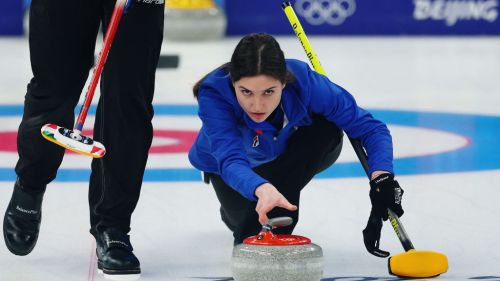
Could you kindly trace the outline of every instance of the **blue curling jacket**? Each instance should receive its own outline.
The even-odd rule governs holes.
[[[202,171],[218,174],[229,185],[249,200],[256,200],[254,193],[256,188],[267,181],[253,171],[252,167],[271,161],[284,152],[289,138],[297,127],[311,125],[313,114],[321,115],[345,131],[347,135],[361,141],[369,156],[370,173],[376,170],[392,171],[393,150],[391,136],[385,124],[373,118],[371,114],[357,105],[353,97],[344,89],[332,82],[325,76],[317,73],[310,68],[307,63],[298,60],[286,59],[287,69],[295,76],[295,81],[287,83],[282,93],[281,106],[288,123],[280,130],[268,122],[256,123],[251,120],[238,103],[228,72],[221,68],[214,70],[202,81],[198,94],[199,116],[202,121],[202,127],[189,153],[189,159],[192,165]],[[257,134],[259,146],[253,145]]]

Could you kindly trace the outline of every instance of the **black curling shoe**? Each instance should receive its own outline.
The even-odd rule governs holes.
[[[136,256],[132,253],[133,249],[128,235],[115,228],[110,228],[97,234],[96,237],[96,249],[98,261],[98,269],[104,274],[105,278],[115,280],[135,280],[139,279],[141,271],[139,261]]]
[[[18,180],[16,180],[12,197],[5,213],[3,225],[3,233],[6,246],[13,254],[21,256],[29,254],[35,246],[38,238],[41,220],[41,209],[43,197],[45,191],[45,187],[41,188],[41,191],[37,192],[30,192],[26,191]]]

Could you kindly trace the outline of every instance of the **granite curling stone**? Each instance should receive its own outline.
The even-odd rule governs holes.
[[[234,280],[239,281],[318,281],[322,278],[324,265],[323,260],[323,255],[321,247],[311,242],[311,240],[302,236],[273,234],[271,229],[289,225],[294,221],[288,217],[271,218],[259,234],[245,239],[243,243],[234,247],[232,255],[231,266]]]
[[[214,40],[222,38],[225,34],[227,22],[226,16],[222,8],[217,5],[213,0],[167,0],[165,11],[165,29],[164,34],[166,39],[174,41],[199,41]]]

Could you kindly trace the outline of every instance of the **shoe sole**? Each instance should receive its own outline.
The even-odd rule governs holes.
[[[125,281],[138,280],[140,277],[141,273],[140,268],[138,269],[131,269],[119,270],[107,269],[102,266],[100,261],[98,261],[97,269],[99,274],[103,274],[105,278],[106,279],[110,280]]]

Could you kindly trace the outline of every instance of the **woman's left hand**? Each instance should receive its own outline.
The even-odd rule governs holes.
[[[402,197],[404,192],[397,181],[394,180],[394,175],[389,173],[384,173],[379,175],[370,181],[370,185],[371,187],[369,195],[371,200],[372,206],[372,211],[374,215],[383,219],[384,221],[388,219],[388,213],[387,209],[390,209],[399,217],[403,215],[404,211],[401,204],[402,202]]]

